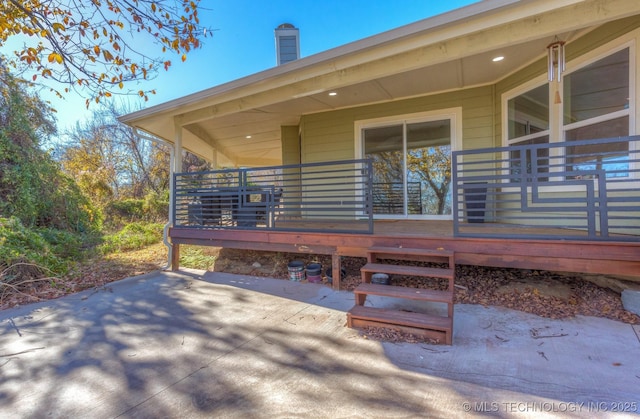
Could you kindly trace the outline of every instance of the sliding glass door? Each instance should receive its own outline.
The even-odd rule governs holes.
[[[373,210],[375,215],[394,217],[451,216],[451,157],[452,123],[450,118],[415,121],[404,121],[393,124],[364,128],[362,132],[364,156],[373,160]]]

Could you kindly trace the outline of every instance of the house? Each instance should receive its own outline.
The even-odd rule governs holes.
[[[127,115],[119,119],[141,134],[171,143],[178,158],[185,149],[209,160],[219,171],[186,173],[174,156],[171,216],[167,237],[172,244],[172,263],[177,270],[180,244],[213,245],[248,249],[332,254],[334,286],[339,286],[340,256],[368,256],[371,248],[445,249],[455,253],[456,263],[620,275],[640,278],[640,2],[635,0],[486,0]]]

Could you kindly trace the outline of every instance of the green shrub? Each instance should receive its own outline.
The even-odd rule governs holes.
[[[145,196],[144,201],[143,209],[148,221],[155,222],[160,222],[168,220],[169,196],[169,191],[167,190],[160,193],[152,192],[149,193]]]
[[[163,231],[163,224],[159,223],[151,223],[135,222],[125,226],[124,228],[116,233],[105,236],[103,244],[100,246],[100,250],[105,254],[139,249],[151,244],[157,243],[162,239]]]
[[[129,223],[140,222],[154,223],[159,222],[166,222],[168,219],[168,210],[169,202],[168,191],[161,193],[152,192],[146,195],[144,199],[125,199],[109,202],[104,210],[107,215],[106,223],[111,229],[118,229]]]
[[[37,230],[37,232],[51,247],[53,253],[59,257],[66,259],[73,259],[75,260],[83,258],[87,249],[96,242],[95,236],[82,235],[63,230],[58,230],[49,228]]]
[[[144,208],[144,201],[139,199],[123,199],[109,202],[105,210],[109,217],[116,220],[120,219],[128,222],[139,221],[143,220]]]
[[[56,274],[63,274],[69,269],[73,261],[60,255],[56,254],[57,245],[47,241],[47,238],[53,238],[53,234],[49,231],[42,235],[40,231],[26,228],[16,216],[9,218],[0,218],[0,268],[4,269],[15,264],[20,263],[33,264],[39,267],[44,271],[49,271]],[[61,245],[63,235],[57,236],[58,241],[58,245]],[[77,242],[67,237],[66,243],[70,241]]]
[[[25,227],[48,228],[84,233],[98,231],[101,226],[101,214],[81,191],[75,181],[61,171],[59,164],[52,159],[51,155],[40,148],[41,142],[55,132],[55,124],[49,107],[37,97],[24,90],[24,86],[13,79],[9,73],[0,68],[4,77],[0,79],[0,159],[0,217],[17,217]]]

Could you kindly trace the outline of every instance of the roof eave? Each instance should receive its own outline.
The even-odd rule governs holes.
[[[520,19],[533,14],[546,12],[584,1],[582,0],[486,0],[369,37],[276,67],[272,68],[138,111],[121,116],[119,121],[135,125],[135,121],[158,115],[173,116],[188,112],[192,106],[202,102],[210,102],[232,92],[238,97],[250,95],[268,88],[279,87],[269,85],[283,76],[288,80],[299,80],[335,71],[340,68],[361,64],[367,61],[383,58],[391,53],[395,54],[414,47],[411,40],[419,35],[430,34],[432,42],[470,34],[478,30]],[[360,56],[354,57],[357,52]]]

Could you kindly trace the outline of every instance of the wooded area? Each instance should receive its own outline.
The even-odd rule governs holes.
[[[3,50],[0,56],[0,301],[12,292],[21,292],[36,281],[55,282],[55,278],[65,275],[76,264],[92,256],[138,247],[161,240],[162,226],[168,219],[169,180],[169,149],[161,143],[139,138],[132,129],[117,122],[117,116],[132,110],[113,101],[114,95],[130,95],[144,99],[153,91],[136,90],[136,81],[152,78],[159,69],[169,69],[172,56],[178,56],[184,61],[188,52],[201,46],[201,40],[209,34],[198,20],[198,1],[138,1],[134,3],[118,0],[83,2],[10,1],[0,4],[0,48],[13,38],[20,41],[20,47],[14,51]],[[45,88],[61,96],[75,92],[86,98],[86,105],[93,103],[92,116],[64,133],[56,129],[55,110],[38,95]],[[208,167],[202,161],[187,153],[184,167],[199,169]],[[140,50],[135,47],[145,38],[157,51]]]

